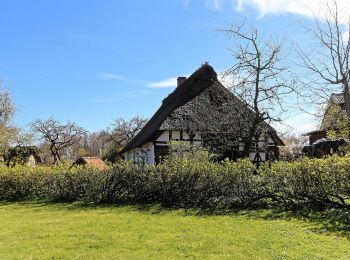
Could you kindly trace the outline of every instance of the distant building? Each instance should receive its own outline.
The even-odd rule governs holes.
[[[44,163],[43,162],[43,161],[41,157],[37,154],[31,154],[27,159],[27,165],[30,166],[36,166]]]
[[[323,139],[330,138],[334,139],[341,138],[348,138],[349,134],[348,125],[348,117],[345,110],[345,104],[344,97],[343,93],[334,93],[330,96],[320,127],[320,129],[308,132],[302,135],[309,137],[309,145],[313,144],[317,141]]]
[[[93,167],[100,170],[107,170],[108,168],[108,167],[104,161],[99,157],[80,157],[74,162],[72,166],[79,165]]]
[[[317,141],[318,140],[326,138],[327,135],[326,130],[316,130],[314,131],[308,132],[303,134],[303,136],[308,136],[309,140],[309,144],[311,145]]]
[[[218,81],[216,72],[210,65],[204,64],[188,78],[179,76],[177,88],[163,100],[161,107],[158,110],[143,128],[121,151],[125,160],[140,163],[152,164],[160,162],[162,157],[166,155],[168,150],[169,142],[174,141],[181,141],[200,144],[206,143],[209,138],[218,140],[215,145],[227,146],[222,154],[232,157],[237,156],[243,151],[244,145],[241,136],[246,134],[246,130],[254,117],[254,112],[245,103],[226,88]],[[274,129],[268,124],[263,121],[256,130],[261,134],[252,138],[254,139],[249,156],[252,161],[257,159],[263,161],[270,159],[269,157],[278,158],[278,146],[284,145]],[[228,119],[224,119],[228,114],[224,111],[229,107],[236,112]],[[227,124],[223,127],[215,128],[215,123],[222,124]],[[265,153],[268,148],[271,152],[269,154]],[[216,122],[214,117],[217,117]]]
[[[38,153],[38,148],[35,146],[16,146],[8,149],[7,153],[1,158],[1,160],[6,166],[11,167],[18,165],[23,165],[36,166],[43,163],[42,159]]]
[[[341,148],[347,143],[348,135],[349,137],[348,120],[349,120],[345,110],[345,101],[343,93],[333,93],[329,98],[321,124],[320,129],[303,134],[305,136],[309,136],[309,144],[304,145],[302,152],[306,155],[312,157],[316,157],[320,158],[326,155],[329,155],[335,153],[341,154],[342,152]]]

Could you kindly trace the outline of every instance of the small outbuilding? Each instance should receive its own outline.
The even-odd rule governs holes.
[[[41,157],[36,153],[29,155],[27,159],[27,165],[30,166],[37,166],[44,163],[43,162],[43,161]]]
[[[108,168],[107,164],[99,157],[80,157],[74,162],[72,166],[78,165],[87,166],[95,168],[99,170],[107,170]]]
[[[13,167],[17,165],[21,165],[36,166],[43,164],[43,161],[39,154],[38,149],[36,146],[16,146],[8,149],[7,153],[1,158],[0,163],[1,161],[8,167]]]
[[[314,130],[316,131],[307,132],[309,133],[304,133],[303,136],[308,136],[309,138],[309,145],[311,145],[317,141],[321,139],[323,139],[327,137],[327,135],[326,130]]]

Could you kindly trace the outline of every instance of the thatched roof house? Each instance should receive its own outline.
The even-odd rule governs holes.
[[[330,135],[334,138],[348,138],[349,134],[348,133],[348,117],[346,112],[345,103],[344,93],[333,93],[330,97],[327,105],[325,109],[322,121],[319,130],[312,131],[304,134],[305,136],[309,136],[309,141],[310,145],[311,145],[318,140],[329,137],[329,132],[334,132]]]
[[[215,146],[220,147],[220,151],[227,150],[240,149],[239,145],[241,137],[245,135],[254,113],[248,106],[220,83],[217,78],[217,74],[210,65],[204,64],[188,78],[182,77],[178,77],[178,86],[169,96],[164,99],[161,106],[140,132],[126,145],[122,151],[125,159],[137,162],[153,163],[158,162],[160,157],[166,152],[169,142],[173,140],[195,142],[201,143],[215,139]],[[260,138],[255,142],[269,142],[276,146],[284,144],[275,131],[267,122],[260,125],[261,131],[266,134]],[[219,139],[225,140],[221,144]],[[231,147],[221,147],[227,145]]]

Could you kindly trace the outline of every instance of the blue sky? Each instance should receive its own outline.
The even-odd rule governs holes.
[[[71,120],[91,131],[104,129],[117,117],[132,118],[135,114],[150,118],[160,105],[162,100],[174,89],[174,80],[177,76],[190,74],[207,60],[219,73],[233,64],[227,49],[233,45],[223,34],[217,32],[216,29],[224,28],[235,22],[239,22],[246,16],[250,23],[256,26],[266,35],[273,34],[288,36],[299,42],[305,40],[297,22],[306,18],[310,15],[301,4],[289,6],[292,1],[280,0],[155,0],[142,1],[130,0],[44,0],[29,1],[12,0],[1,2],[0,29],[1,33],[0,48],[0,77],[5,87],[9,88],[18,111],[14,123],[24,127],[35,118],[46,118],[53,116],[62,121]],[[313,127],[307,115],[298,114],[301,120],[293,125],[301,129]],[[310,0],[314,7],[321,1]]]

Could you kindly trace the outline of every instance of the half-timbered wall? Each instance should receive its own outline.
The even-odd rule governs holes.
[[[160,161],[159,156],[164,156],[164,152],[170,141],[179,141],[190,142],[188,134],[184,131],[171,130],[167,130],[162,132],[156,140],[149,142],[145,144],[141,147],[135,148],[125,153],[124,155],[125,160],[134,162],[138,164],[153,164]],[[253,142],[249,156],[250,161],[263,161],[267,160],[267,155],[266,150],[267,146],[274,146],[273,139],[269,136],[261,136]],[[201,144],[201,139],[199,134],[196,134],[194,138],[193,143],[197,144]],[[244,144],[241,140],[239,143],[239,151],[243,151],[244,147]],[[161,150],[161,153],[158,152]]]
[[[135,148],[131,150],[124,153],[124,159],[127,161],[133,161],[134,163],[141,164],[154,164],[155,160],[154,155],[154,146],[152,142],[148,142],[141,147]]]

